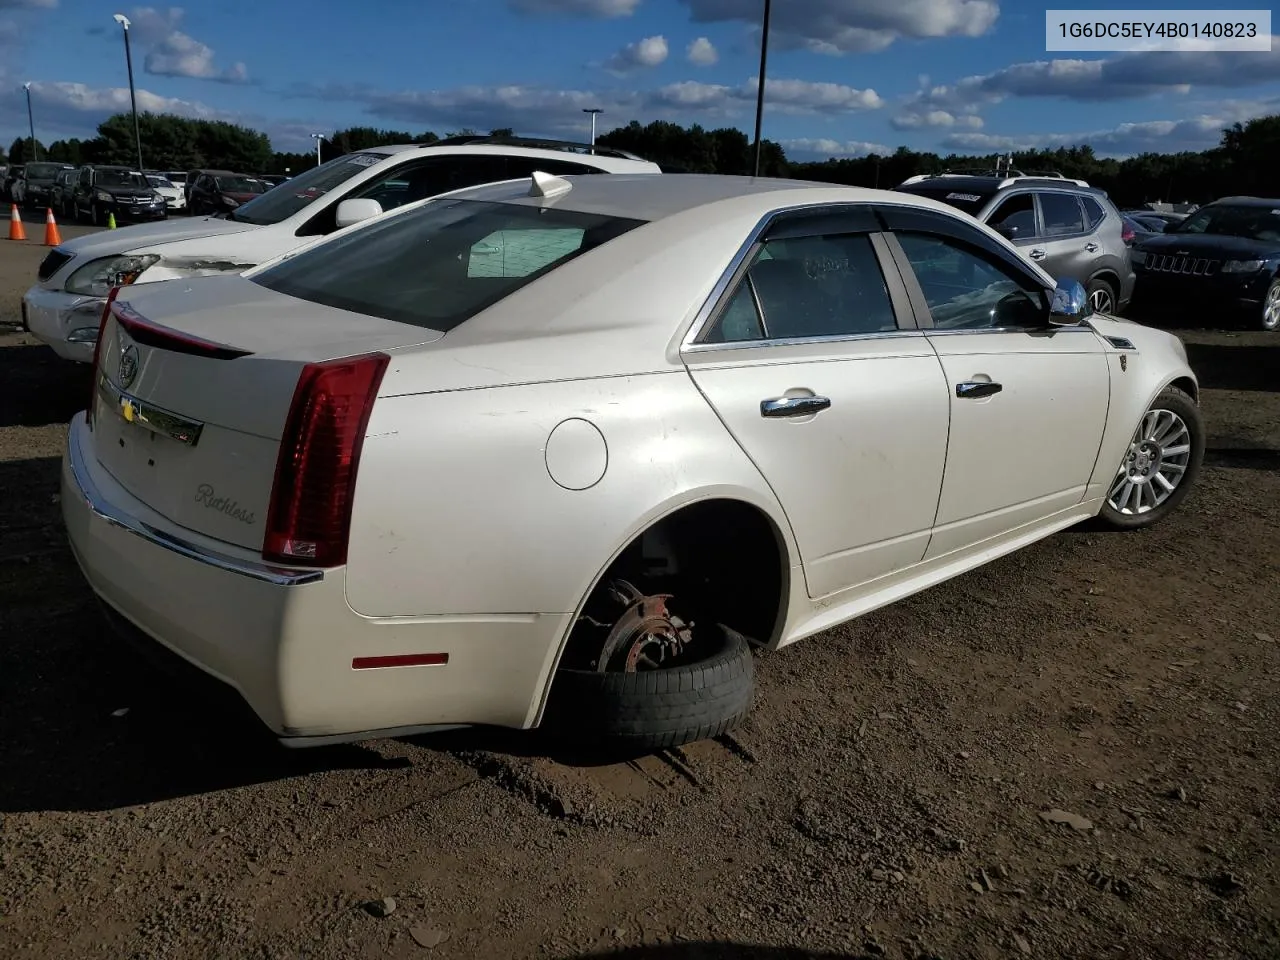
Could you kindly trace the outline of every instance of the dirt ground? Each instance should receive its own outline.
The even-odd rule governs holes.
[[[16,332],[0,336],[0,950],[4,958],[545,958],[860,957],[919,958],[1274,958],[1280,955],[1280,559],[1280,335],[1182,330],[1203,385],[1210,447],[1201,483],[1176,516],[1152,531],[1126,535],[1076,529],[856,622],[757,660],[758,700],[750,722],[731,737],[621,764],[567,756],[535,734],[470,733],[290,753],[264,738],[240,712],[172,682],[114,646],[64,544],[55,492],[64,421],[84,402],[87,376]],[[0,323],[12,322],[42,249],[0,240]]]

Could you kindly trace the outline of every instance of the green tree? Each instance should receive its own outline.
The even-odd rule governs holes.
[[[36,153],[32,153],[32,140],[28,137],[19,137],[14,140],[8,151],[9,163],[16,165],[30,162],[37,159],[42,160],[47,159],[48,152],[44,144],[37,138],[34,142]]]

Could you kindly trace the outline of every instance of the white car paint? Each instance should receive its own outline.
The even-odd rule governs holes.
[[[70,291],[66,286],[73,273],[95,260],[114,256],[155,254],[158,261],[141,272],[133,282],[142,283],[239,272],[315,241],[335,227],[314,225],[333,213],[342,201],[423,162],[458,162],[468,169],[485,170],[502,159],[525,166],[537,161],[553,171],[565,163],[602,173],[660,173],[660,167],[645,160],[607,153],[587,154],[547,148],[476,144],[456,146],[402,145],[371,148],[340,157],[291,179],[263,196],[274,203],[291,192],[308,190],[313,178],[323,171],[356,169],[356,173],[285,218],[263,225],[212,217],[186,218],[136,225],[70,239],[59,246],[56,252],[71,257],[59,268],[33,285],[24,297],[30,331],[65,359],[87,363],[93,360],[93,335],[83,322],[95,301],[100,311],[107,292]],[[256,199],[235,212],[251,218],[262,208]]]
[[[119,307],[179,333],[250,352],[236,360],[212,360],[130,342],[114,319],[107,324],[99,367],[104,385],[91,432],[82,413],[71,424],[63,470],[63,510],[72,547],[94,591],[146,635],[239,690],[273,732],[290,741],[473,723],[536,726],[575,617],[612,562],[654,523],[693,503],[724,498],[756,509],[776,531],[783,585],[773,633],[755,638],[770,648],[783,646],[956,575],[1097,514],[1137,424],[1158,392],[1174,381],[1197,390],[1182,344],[1168,333],[1109,317],[1033,332],[903,331],[772,342],[707,343],[696,337],[728,289],[754,232],[776,211],[871,204],[936,213],[1018,256],[1005,239],[940,203],[902,194],[743,177],[576,177],[567,195],[529,197],[527,181],[464,190],[455,197],[632,217],[650,221],[560,266],[445,333],[279,294],[263,286],[275,265],[321,255],[338,236],[238,276],[122,288]],[[345,564],[318,570],[263,561],[264,522],[285,419],[304,364],[373,351],[391,356],[364,433]],[[830,409],[792,421],[761,418],[762,399],[815,392],[831,398]],[[197,445],[180,444],[137,426],[147,409],[204,423]],[[341,232],[351,242],[425,215],[445,201],[427,201]],[[424,654],[448,655],[441,665],[355,670],[353,658]],[[954,381],[1002,377],[1007,392],[977,401],[955,399]],[[137,377],[119,397],[127,349]],[[1025,272],[1051,290],[1049,275],[1027,264]]]

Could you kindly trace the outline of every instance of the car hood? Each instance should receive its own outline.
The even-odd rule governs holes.
[[[1168,233],[1151,236],[1135,246],[1137,250],[1151,253],[1180,255],[1188,255],[1226,259],[1269,259],[1280,255],[1280,242],[1256,240],[1224,235]]]
[[[139,249],[145,245],[151,246],[210,236],[237,233],[255,229],[256,225],[208,217],[192,218],[129,226],[112,231],[103,231],[65,241],[60,248],[77,256],[105,256]]]

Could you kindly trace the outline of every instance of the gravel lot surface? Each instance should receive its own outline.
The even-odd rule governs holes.
[[[1211,433],[1202,483],[1173,518],[1152,531],[1125,535],[1076,528],[946,585],[757,661],[758,699],[751,721],[731,737],[629,762],[567,755],[535,734],[474,733],[291,752],[265,739],[241,711],[171,681],[113,644],[63,542],[56,494],[63,425],[87,395],[87,370],[65,364],[21,333],[0,333],[0,950],[2,958],[575,958],[829,957],[1274,958],[1280,955],[1280,375],[1280,335],[1184,330]],[[0,324],[12,323],[44,248],[0,240]]]

